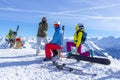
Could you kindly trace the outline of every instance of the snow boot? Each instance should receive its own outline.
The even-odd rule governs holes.
[[[51,58],[44,58],[43,62],[44,61],[51,61]]]
[[[71,58],[71,56],[69,56],[73,53],[72,52],[68,52],[67,54],[67,58]]]

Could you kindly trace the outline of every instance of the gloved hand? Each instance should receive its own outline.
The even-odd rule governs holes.
[[[16,35],[17,33],[18,32],[14,32],[12,33]]]

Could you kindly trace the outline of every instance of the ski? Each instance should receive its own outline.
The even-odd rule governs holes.
[[[67,66],[65,65],[67,64],[62,63],[64,64],[58,64],[57,62],[53,62],[53,63],[56,67],[57,69],[61,70],[65,70],[70,72],[74,70],[80,71],[81,73],[82,70],[77,69]]]
[[[74,54],[71,54],[66,58],[75,59],[79,62],[80,60],[87,61],[92,63],[96,63],[105,65],[109,65],[111,63],[109,59],[104,58],[92,57],[87,57]]]
[[[75,74],[82,75],[88,75],[94,77],[98,75],[95,73],[91,73],[83,72],[83,70],[78,69],[67,66],[65,65],[67,64],[62,63],[64,64],[59,64],[55,62],[52,63],[56,66],[56,67],[58,70],[63,71],[67,71]]]

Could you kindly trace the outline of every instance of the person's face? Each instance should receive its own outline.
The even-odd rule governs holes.
[[[46,22],[48,20],[45,18],[43,18],[42,21]]]

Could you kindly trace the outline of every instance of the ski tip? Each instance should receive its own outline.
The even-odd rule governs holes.
[[[19,25],[16,26],[19,27]]]

